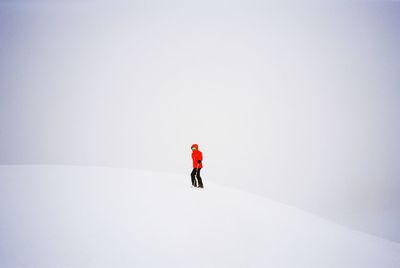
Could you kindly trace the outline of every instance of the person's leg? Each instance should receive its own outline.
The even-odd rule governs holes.
[[[196,178],[197,176],[198,187],[203,188],[203,185],[202,180],[200,174],[200,172],[201,168],[199,168],[197,172]]]
[[[196,185],[196,181],[195,177],[196,173],[196,169],[195,167],[191,173],[191,176],[192,186],[197,187]]]

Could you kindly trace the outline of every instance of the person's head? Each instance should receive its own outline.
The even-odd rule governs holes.
[[[191,147],[192,152],[193,151],[198,150],[198,145],[197,144],[193,144]]]

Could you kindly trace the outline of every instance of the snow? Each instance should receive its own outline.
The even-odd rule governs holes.
[[[212,183],[209,178],[204,177],[205,190],[191,188],[189,175],[174,174],[135,170],[100,167],[27,165],[23,166],[0,166],[0,267],[50,267],[271,267],[363,267],[400,267],[400,244],[342,227],[300,210],[259,196]]]

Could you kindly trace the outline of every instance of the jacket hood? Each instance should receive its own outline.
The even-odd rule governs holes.
[[[193,148],[194,147],[197,151],[198,149],[198,145],[196,144],[194,144],[190,147]]]

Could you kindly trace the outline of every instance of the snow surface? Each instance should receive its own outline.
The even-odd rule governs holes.
[[[278,203],[259,196],[213,184],[204,176],[205,190],[190,187],[189,175],[181,175],[124,169],[97,167],[51,166],[0,166],[0,267],[147,267],[349,267],[400,267],[400,244],[378,238],[334,224],[295,208]]]

